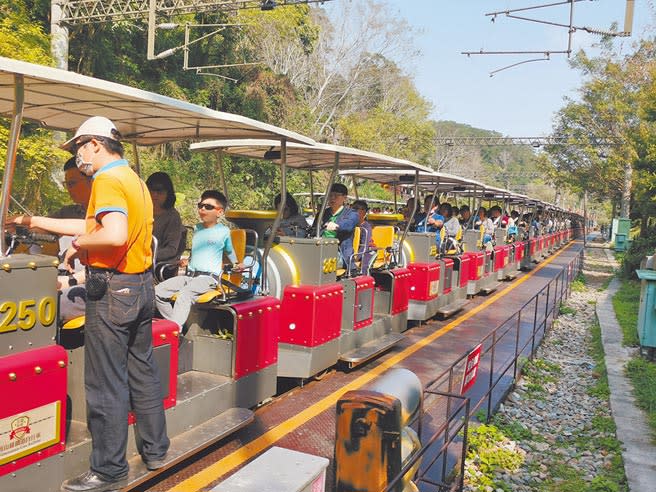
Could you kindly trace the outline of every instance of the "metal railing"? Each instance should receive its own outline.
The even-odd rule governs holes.
[[[427,384],[424,393],[424,407],[417,422],[422,448],[403,468],[399,475],[393,479],[383,492],[393,491],[407,473],[420,459],[424,459],[415,478],[415,483],[425,485],[421,491],[461,491],[463,487],[465,461],[467,449],[467,430],[470,417],[485,405],[485,421],[489,421],[494,411],[514,385],[526,360],[532,360],[537,348],[559,314],[561,303],[571,295],[571,284],[582,270],[584,254],[582,249],[579,254],[563,267],[560,272],[519,309],[481,340],[482,348],[479,364],[479,376],[473,388],[468,391],[469,396],[457,394],[460,388],[468,353],[464,354],[448,368]],[[431,410],[437,408],[444,410],[444,417],[439,421]],[[427,425],[426,419],[434,425],[436,421],[441,423],[434,429]],[[452,480],[457,476],[458,483]],[[488,371],[484,378],[483,371]],[[431,435],[426,438],[427,431]]]

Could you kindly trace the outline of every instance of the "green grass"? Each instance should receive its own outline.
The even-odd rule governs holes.
[[[612,300],[614,310],[623,333],[623,345],[628,346],[638,346],[639,342],[637,329],[638,315],[638,310],[640,298],[640,284],[638,281],[624,280]]]
[[[574,292],[582,292],[586,290],[586,283],[585,278],[583,274],[580,274],[571,282],[570,287],[573,293]]]
[[[648,422],[653,433],[652,437],[656,439],[656,364],[640,357],[636,357],[628,362],[626,371],[633,384],[634,392],[638,406],[646,412],[648,418]]]
[[[552,382],[557,379],[553,376],[561,373],[561,369],[559,365],[555,363],[547,361],[543,359],[536,358],[528,361],[522,366],[522,375],[527,378],[535,381],[535,380],[543,382]]]
[[[591,328],[592,338],[591,346],[589,352],[595,363],[595,370],[593,374],[597,380],[595,384],[588,389],[588,393],[601,399],[608,399],[610,394],[604,356],[603,345],[601,339],[601,329],[598,321],[595,321]]]
[[[576,310],[574,308],[561,304],[559,308],[559,314],[562,315],[574,315],[576,314]]]
[[[502,470],[513,473],[524,463],[524,453],[508,449],[503,445],[508,442],[508,437],[494,425],[482,424],[468,429],[468,438],[467,465],[465,471],[465,481],[477,491],[484,491],[488,487],[495,489],[500,488],[505,491],[510,491],[506,483],[494,481],[494,471]],[[482,473],[478,475],[469,472],[471,468],[475,468]]]
[[[500,432],[501,432],[511,440],[520,442],[525,441],[543,442],[546,440],[542,435],[533,433],[530,429],[526,428],[519,422],[515,420],[510,420],[506,417],[499,414],[493,416],[491,423],[498,428]]]

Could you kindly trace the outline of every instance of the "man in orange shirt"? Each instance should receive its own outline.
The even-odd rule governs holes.
[[[93,438],[89,472],[64,482],[62,490],[74,492],[96,492],[119,489],[127,484],[128,464],[126,458],[128,427],[128,412],[131,403],[137,422],[137,430],[143,442],[141,453],[147,468],[152,470],[162,467],[169,445],[159,380],[153,359],[152,336],[152,316],[154,305],[151,250],[153,218],[152,201],[144,183],[123,158],[123,149],[119,133],[111,121],[103,117],[91,117],[79,127],[74,137],[61,146],[75,155],[77,167],[85,174],[94,178],[86,217],[65,256],[64,264],[71,269],[74,258],[79,258],[87,267],[87,297],[85,331],[85,382],[88,430]]]

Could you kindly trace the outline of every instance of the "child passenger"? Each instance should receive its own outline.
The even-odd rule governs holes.
[[[175,322],[182,327],[187,320],[191,307],[201,295],[216,288],[220,281],[223,270],[223,254],[226,253],[230,262],[234,264],[236,269],[244,268],[241,264],[237,263],[237,258],[232,245],[229,228],[217,221],[223,216],[227,203],[226,197],[221,193],[215,190],[208,190],[203,192],[198,207],[198,211],[201,222],[196,225],[193,233],[191,254],[186,275],[174,277],[156,285],[155,290],[157,308],[163,317]],[[178,295],[172,307],[170,301],[174,294]]]

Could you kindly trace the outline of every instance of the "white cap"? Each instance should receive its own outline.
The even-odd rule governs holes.
[[[62,149],[67,150],[72,153],[72,150],[77,139],[82,136],[95,136],[109,138],[117,141],[116,135],[118,132],[113,122],[105,117],[99,116],[95,116],[88,119],[80,125],[73,137],[60,146]]]

